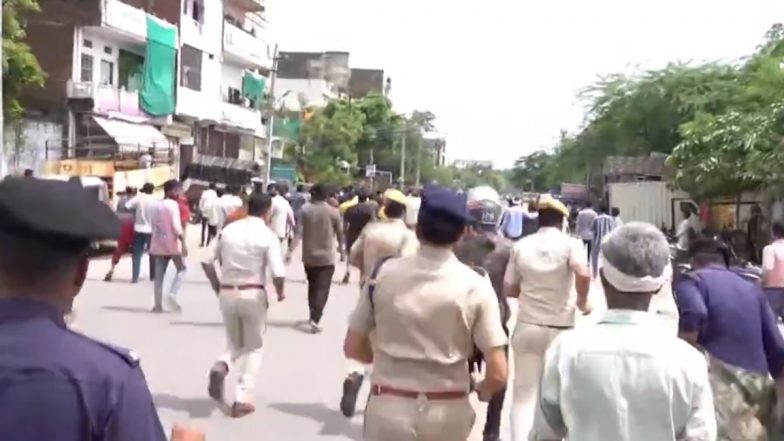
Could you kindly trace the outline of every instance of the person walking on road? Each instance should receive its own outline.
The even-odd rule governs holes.
[[[591,278],[584,248],[580,240],[572,237],[562,231],[563,222],[569,211],[560,201],[551,198],[543,198],[538,202],[539,230],[517,242],[513,247],[504,278],[504,290],[508,297],[518,298],[519,304],[517,319],[511,342],[515,358],[515,371],[513,383],[512,424],[512,440],[526,441],[532,427],[545,353],[551,342],[563,331],[574,327],[576,310],[589,313],[588,294]]]
[[[212,223],[212,220],[210,216],[209,207],[218,197],[216,189],[217,187],[215,182],[210,182],[208,188],[201,193],[198,207],[201,218],[201,232],[200,245],[201,247],[208,246],[211,241],[216,235],[216,227],[217,223]]]
[[[225,222],[231,213],[240,208],[243,207],[243,200],[239,195],[240,191],[239,187],[232,185],[227,187],[223,195],[219,198],[219,202],[221,222],[218,228],[219,230],[223,228]]]
[[[594,218],[591,227],[592,244],[590,248],[591,252],[590,257],[590,261],[592,269],[592,277],[595,279],[598,275],[599,262],[600,246],[605,237],[617,226],[614,218],[609,215],[609,210],[606,206],[602,206],[598,216]]]
[[[349,207],[344,212],[342,217],[346,242],[345,247],[345,253],[350,253],[353,245],[359,237],[361,233],[368,224],[377,221],[378,206],[375,202],[369,199],[368,191],[360,189],[357,198],[357,204]],[[346,263],[346,268],[342,283],[347,284],[350,280],[350,268],[351,264],[349,259]]]
[[[46,441],[116,441],[166,441],[166,437],[135,352],[102,343],[68,329],[63,317],[71,312],[76,297],[85,283],[89,264],[88,255],[92,241],[118,238],[120,224],[109,206],[99,201],[77,182],[7,177],[0,184],[0,408],[0,437],[4,440]],[[178,428],[171,441],[198,441],[203,436]]]
[[[613,232],[600,246],[602,263],[600,274],[608,309],[597,325],[564,332],[555,339],[548,350],[541,383],[534,430],[529,439],[533,441],[546,441],[568,439],[572,441],[712,441],[716,439],[716,417],[706,361],[701,353],[669,332],[662,332],[656,316],[648,313],[652,296],[668,283],[671,272],[669,250],[666,238],[655,226],[643,223],[631,223]]]
[[[594,220],[598,215],[592,207],[593,206],[591,201],[587,201],[584,208],[578,212],[575,223],[575,230],[582,241],[587,251],[586,252],[587,259],[590,259],[592,254],[593,240],[593,233],[592,226]]]
[[[512,242],[497,234],[498,225],[503,212],[503,207],[497,202],[500,198],[492,200],[468,201],[469,212],[473,220],[473,226],[455,249],[456,256],[463,263],[488,276],[493,286],[499,306],[500,314],[498,318],[505,333],[508,338],[509,332],[507,326],[511,313],[510,309],[503,291],[503,281],[505,272],[511,252]],[[483,441],[499,441],[503,405],[506,392],[506,386],[493,395],[488,404],[483,435]],[[476,351],[471,363],[472,372],[481,370],[482,358],[480,351]]]
[[[233,222],[224,228],[216,240],[215,251],[212,257],[202,265],[209,281],[219,300],[228,342],[228,349],[219,359],[210,371],[208,392],[213,399],[223,402],[225,378],[242,357],[244,364],[239,365],[240,372],[231,413],[233,417],[240,417],[255,411],[253,400],[256,377],[262,362],[262,354],[269,304],[266,288],[267,272],[271,274],[278,301],[284,301],[285,265],[281,255],[279,238],[266,224],[271,214],[272,199],[268,194],[254,193],[248,201],[248,217]],[[221,265],[221,279],[217,274],[215,264]]]
[[[270,228],[276,235],[280,242],[282,255],[287,261],[289,256],[288,247],[288,240],[289,232],[295,228],[295,220],[294,213],[289,203],[281,193],[281,187],[277,184],[272,183],[268,187],[268,192],[272,198],[272,202],[271,213],[269,217],[269,224]]]
[[[409,190],[407,197],[406,213],[405,220],[406,225],[412,230],[415,230],[416,225],[418,218],[418,213],[421,206],[421,192],[420,188],[416,187]]]
[[[150,254],[154,262],[154,305],[152,311],[158,313],[163,311],[163,300],[165,299],[169,309],[179,313],[181,309],[176,297],[185,275],[186,268],[184,259],[187,255],[187,247],[184,238],[179,205],[177,201],[181,190],[180,183],[176,180],[170,180],[164,183],[164,199],[158,202],[152,218],[152,234],[150,246]],[[170,288],[164,297],[163,288],[166,271],[171,261],[176,269],[176,274]]]
[[[729,268],[729,251],[718,241],[708,238],[698,238],[692,242],[689,252],[694,270],[688,273],[676,283],[676,299],[680,313],[680,337],[704,350],[708,354],[711,386],[714,392],[718,418],[719,441],[761,441],[780,437],[767,438],[772,434],[781,434],[781,403],[777,405],[772,401],[774,384],[779,394],[784,388],[784,341],[773,313],[760,288]]]
[[[384,206],[387,219],[366,225],[350,248],[349,263],[360,269],[360,292],[367,282],[367,278],[377,263],[387,258],[407,256],[415,254],[418,248],[418,241],[415,233],[408,229],[404,221],[406,210],[406,196],[397,190],[388,193]],[[343,384],[343,395],[341,401],[341,410],[345,416],[349,417],[353,415],[355,410],[357,395],[362,385],[366,370],[366,366],[349,358],[349,372]],[[368,204],[367,214],[374,213],[375,204]],[[360,208],[361,203],[353,208]]]
[[[763,249],[762,256],[763,285],[766,296],[777,319],[784,319],[784,223],[775,220],[772,225],[772,231],[773,241]]]
[[[514,197],[511,201],[509,207],[504,214],[501,223],[501,230],[504,236],[508,239],[514,241],[518,240],[523,237],[525,217],[525,211],[522,206],[522,200],[518,197]]]
[[[490,281],[458,261],[453,252],[470,221],[464,196],[442,187],[429,186],[424,189],[417,227],[420,248],[415,255],[390,259],[377,263],[350,318],[344,345],[345,357],[372,364],[371,393],[365,412],[364,441],[467,441],[475,420],[475,413],[469,400],[471,385],[468,363],[475,345],[481,350],[487,363],[487,375],[475,388],[481,401],[487,401],[507,383],[507,363],[503,348],[508,343],[498,318],[501,313]],[[372,332],[375,338],[371,349],[369,337]]]
[[[337,208],[327,203],[329,196],[328,189],[322,184],[315,184],[311,189],[311,201],[303,207],[302,216],[302,260],[304,265],[308,286],[309,323],[310,331],[315,334],[321,331],[319,324],[330,293],[332,279],[335,269],[336,238],[342,261],[345,257],[343,246],[344,241],[339,212]]]
[[[152,231],[152,220],[155,210],[157,202],[152,195],[155,187],[152,183],[145,183],[137,195],[126,203],[126,208],[134,211],[134,235],[132,249],[132,283],[137,283],[139,279],[141,270],[141,261],[143,256],[149,249]],[[149,264],[150,280],[154,279],[154,268],[152,256],[149,257]]]

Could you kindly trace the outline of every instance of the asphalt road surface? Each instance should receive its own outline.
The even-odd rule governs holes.
[[[327,440],[362,440],[362,414],[348,420],[338,411],[342,383],[346,370],[341,343],[347,327],[347,318],[356,301],[358,293],[356,272],[350,285],[334,284],[322,323],[325,332],[317,335],[306,333],[303,325],[308,315],[305,279],[301,264],[296,260],[290,265],[287,280],[287,299],[281,303],[271,299],[265,345],[264,361],[257,382],[256,413],[240,419],[232,419],[207,394],[207,374],[214,361],[225,347],[225,337],[217,302],[198,263],[206,249],[200,249],[194,244],[191,248],[187,278],[179,295],[183,310],[180,314],[152,314],[152,283],[144,280],[137,284],[130,284],[130,257],[123,258],[116,270],[114,281],[107,283],[102,280],[109,266],[109,260],[97,260],[92,263],[88,281],[76,302],[77,324],[82,331],[95,338],[134,350],[138,353],[162,421],[167,431],[176,423],[185,423],[204,429],[209,441],[291,440],[296,441]],[[471,441],[480,440],[484,416],[484,405],[477,403],[477,423]],[[509,440],[508,406],[504,411],[503,438]],[[233,393],[234,378],[229,377],[227,393]],[[367,394],[363,391],[358,406],[361,411]],[[141,278],[148,274],[145,257]],[[343,276],[341,268],[336,271],[335,280]],[[193,228],[189,233],[193,238],[196,232]]]

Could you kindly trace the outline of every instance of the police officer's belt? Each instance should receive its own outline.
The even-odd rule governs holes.
[[[425,392],[420,392],[405,390],[387,386],[379,385],[371,385],[371,395],[387,395],[415,399],[422,396],[430,400],[451,400],[464,398],[468,395],[468,391],[447,391]]]
[[[232,290],[239,290],[264,289],[264,285],[260,284],[250,284],[234,285],[222,284],[220,285],[221,289]]]

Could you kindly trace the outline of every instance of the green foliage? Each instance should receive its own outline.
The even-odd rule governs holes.
[[[23,109],[18,99],[22,91],[29,86],[43,86],[45,79],[45,74],[42,70],[35,56],[31,51],[29,46],[23,42],[25,35],[25,18],[27,14],[38,12],[39,8],[36,0],[3,0],[2,21],[2,61],[4,105],[2,110],[7,119],[14,119],[21,116]]]
[[[779,153],[782,145],[782,107],[784,103],[784,26],[774,25],[754,54],[739,63],[712,62],[698,65],[674,63],[662,69],[649,71],[636,75],[610,75],[583,91],[579,97],[587,103],[586,121],[581,130],[571,135],[565,133],[550,154],[540,152],[520,158],[510,178],[518,187],[532,181],[537,189],[547,188],[563,182],[584,182],[587,176],[599,177],[605,159],[611,155],[646,156],[653,152],[671,154],[668,160],[674,184],[698,197],[726,196],[782,182],[780,169],[784,166],[784,155]]]

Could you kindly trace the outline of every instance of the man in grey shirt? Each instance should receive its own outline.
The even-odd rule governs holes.
[[[300,223],[302,244],[302,257],[308,284],[308,299],[310,314],[309,321],[311,332],[316,333],[321,331],[319,324],[322,317],[324,308],[327,302],[335,269],[335,250],[339,248],[341,255],[341,260],[346,256],[343,246],[344,240],[339,211],[327,203],[329,192],[324,184],[316,184],[311,189],[311,201],[304,206],[302,210]],[[338,244],[334,243],[337,237]]]

